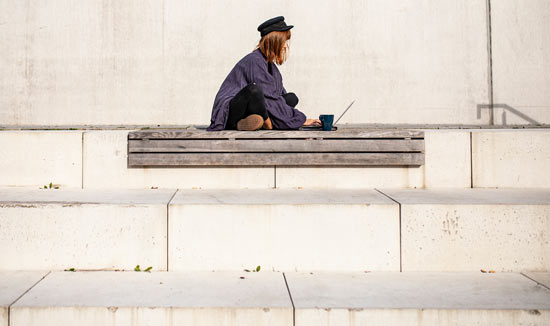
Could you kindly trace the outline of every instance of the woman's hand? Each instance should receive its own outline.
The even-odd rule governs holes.
[[[303,125],[304,126],[321,126],[322,124],[320,120],[318,119],[306,119],[306,120]]]

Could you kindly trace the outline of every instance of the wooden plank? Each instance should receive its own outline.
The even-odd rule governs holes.
[[[294,139],[320,138],[327,139],[354,138],[424,138],[424,132],[415,130],[389,130],[374,129],[370,130],[346,130],[326,132],[324,131],[293,131],[271,130],[249,131],[235,131],[229,130],[213,132],[209,132],[205,130],[153,130],[129,132],[128,139],[187,139],[191,138],[196,139],[261,139],[265,138]]]
[[[128,157],[128,167],[166,167],[189,166],[266,166],[279,165],[294,166],[298,165],[307,166],[322,166],[326,165],[349,166],[374,165],[382,166],[409,165],[422,165],[424,162],[424,153],[289,153],[266,153],[262,154],[254,153],[213,153],[169,154],[131,153]]]
[[[246,140],[220,140],[183,139],[179,140],[129,140],[129,152],[133,153],[184,152],[424,152],[424,140],[414,139],[395,139],[391,140],[383,139],[339,139],[341,140],[330,139],[318,140],[314,139],[308,140],[292,139],[284,140],[278,139]]]

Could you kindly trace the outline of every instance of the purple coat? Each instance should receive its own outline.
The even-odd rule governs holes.
[[[243,88],[251,83],[255,83],[263,91],[268,114],[272,122],[274,129],[298,129],[306,120],[306,116],[300,111],[289,106],[282,95],[286,93],[282,83],[282,77],[276,65],[272,63],[272,75],[268,71],[268,64],[261,50],[257,49],[252,52],[241,59],[231,71],[222,84],[215,98],[212,110],[211,123],[207,130],[210,131],[217,131],[225,129],[228,117],[229,105],[232,98]]]

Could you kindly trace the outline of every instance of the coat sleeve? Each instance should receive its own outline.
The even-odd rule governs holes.
[[[284,92],[284,87],[282,87],[282,81],[277,81],[281,84],[280,88],[276,87],[273,77],[269,75],[265,68],[262,66],[262,62],[254,62],[255,67],[252,70],[252,81],[256,83],[263,91],[266,103],[267,110],[275,129],[297,129],[302,126],[306,120],[306,116],[300,111],[286,104],[286,102],[283,96]]]

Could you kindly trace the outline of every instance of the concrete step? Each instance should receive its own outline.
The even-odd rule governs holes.
[[[518,189],[417,190],[384,189],[380,190],[400,204],[402,271],[470,271],[483,269],[501,271],[516,271],[527,270],[550,271],[550,190]]]
[[[132,270],[137,264],[157,270],[184,271],[214,271],[252,269],[259,265],[265,270],[280,271],[477,271],[481,269],[500,271],[550,271],[550,190],[484,189],[454,190],[349,190],[264,189],[248,190],[110,190],[5,190],[0,191],[0,270],[47,270],[80,269]]]
[[[294,188],[298,187],[323,189],[370,188],[426,188],[430,189],[484,187],[529,188],[550,188],[550,148],[550,128],[523,130],[508,129],[494,130],[425,129],[425,165],[418,167],[346,167],[345,162],[339,167],[280,166],[264,167],[239,167],[145,168],[127,169],[128,130],[0,130],[0,187],[41,187],[52,182],[63,188],[138,189],[148,189],[152,187],[189,189],[193,188],[214,189],[273,188]]]
[[[8,305],[10,326],[29,326],[72,325],[76,319],[80,325],[222,325],[227,326],[240,325],[313,325],[317,326],[341,325],[547,325],[550,321],[550,289],[544,285],[550,273],[540,273],[530,276],[541,280],[537,281],[516,273],[503,273],[487,274],[468,272],[459,273],[409,272],[338,273],[308,272],[155,272],[151,273],[125,272],[78,272],[51,272],[43,279],[40,273],[35,274],[32,280],[22,287],[17,274],[0,272],[0,289],[9,289],[0,293],[0,299],[4,303],[7,291],[13,293]],[[6,319],[0,326],[8,326]]]
[[[548,325],[550,321],[550,290],[519,274],[507,273],[488,274],[467,272],[463,273],[426,273],[405,272],[401,273],[370,273],[366,274],[340,273],[285,273],[295,308],[296,325],[313,325],[318,326],[341,325],[524,325]]]
[[[208,272],[184,273],[160,272],[150,273],[140,272],[53,272],[19,300],[11,306],[10,317],[10,326],[26,326],[39,325],[46,326],[73,325],[76,319],[79,325],[85,326],[100,325],[235,325],[283,325],[291,326],[293,322],[292,305],[282,273]]]
[[[357,271],[372,270],[399,271],[399,216],[398,205],[383,195],[373,190],[325,190],[274,189],[268,190],[179,190],[169,206],[169,270],[241,270],[259,265],[268,270],[351,270]]]
[[[167,205],[175,190],[46,190],[1,189],[0,197],[0,270],[33,270],[48,269],[61,270],[70,268],[89,269],[133,269],[136,265],[151,266],[156,270],[166,270],[167,266],[166,232],[167,224]]]

